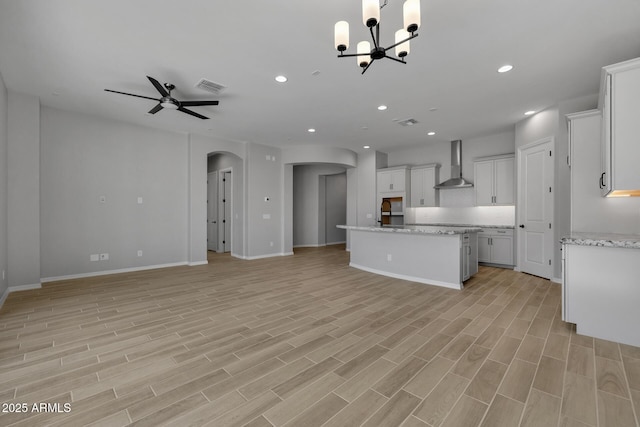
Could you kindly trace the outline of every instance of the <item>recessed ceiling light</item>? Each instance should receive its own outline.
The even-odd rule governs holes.
[[[433,131],[431,131],[426,134],[429,136],[434,136],[436,133]]]
[[[378,110],[383,111],[387,109],[387,106],[385,105],[381,105],[377,107]]]
[[[514,66],[507,64],[502,66],[496,70],[500,73],[505,73],[510,71],[514,68],[512,67]]]
[[[275,80],[280,83],[283,83],[288,81],[287,77],[283,75],[279,75],[275,77]]]
[[[364,145],[363,147],[364,149],[368,149],[371,147],[368,145]]]
[[[537,111],[530,110],[528,112],[527,110],[524,114],[525,116],[529,116],[535,114],[536,112]]]
[[[317,130],[313,128],[309,128],[308,131],[310,133],[315,133],[316,131]]]

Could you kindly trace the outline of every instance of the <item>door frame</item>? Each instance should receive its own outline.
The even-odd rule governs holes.
[[[217,252],[218,246],[218,240],[217,236],[219,231],[218,226],[218,175],[216,171],[212,171],[207,173],[207,250]],[[212,216],[216,219],[215,224],[211,223]],[[214,237],[210,232],[211,230],[215,230]]]
[[[225,249],[226,244],[221,243],[224,235],[225,243],[228,239],[229,252],[233,253],[233,244],[234,242],[232,237],[233,231],[233,174],[232,167],[222,169],[218,170],[218,241],[217,252],[226,252]],[[222,197],[225,197],[224,186],[225,185],[224,178],[224,174],[228,172],[229,174],[229,182],[228,186],[229,190],[229,194],[227,198],[227,203],[229,203],[229,214],[230,212],[228,231],[229,229],[228,237],[224,229],[226,224],[221,221],[224,216],[225,205],[222,201]]]
[[[540,145],[548,145],[548,148],[552,153],[550,157],[551,166],[549,169],[551,174],[550,178],[552,189],[550,200],[549,217],[545,218],[551,225],[549,232],[551,236],[549,239],[545,239],[546,250],[550,255],[551,264],[547,266],[545,278],[552,280],[556,261],[554,258],[555,214],[555,191],[557,191],[555,184],[555,140],[553,136],[549,136],[521,146],[517,150],[517,205],[516,213],[517,251],[517,264],[515,270],[527,273],[523,268],[524,246],[525,242],[524,235],[524,230],[518,226],[524,223],[523,200],[525,192],[525,184],[523,174],[523,152]]]

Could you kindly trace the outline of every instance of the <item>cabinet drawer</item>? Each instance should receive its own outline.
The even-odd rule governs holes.
[[[512,229],[508,229],[488,228],[484,228],[482,231],[478,232],[479,237],[480,236],[506,236],[513,237],[513,234],[514,230]]]

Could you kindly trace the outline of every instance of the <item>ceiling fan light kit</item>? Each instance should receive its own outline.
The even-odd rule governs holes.
[[[410,52],[410,40],[418,36],[417,31],[421,24],[420,0],[406,0],[403,6],[403,18],[404,28],[395,32],[395,43],[387,48],[380,45],[380,11],[387,4],[387,0],[380,5],[379,0],[362,0],[363,22],[369,29],[373,45],[367,41],[358,42],[355,54],[344,54],[349,46],[349,24],[345,21],[340,21],[335,24],[334,31],[335,48],[339,51],[338,58],[351,57],[356,57],[358,65],[362,68],[362,75],[366,72],[373,61],[386,58],[405,64],[405,58]],[[395,56],[389,55],[388,51],[395,48]]]
[[[146,76],[161,96],[160,98],[155,98],[134,94],[105,89],[105,91],[157,101],[159,103],[149,111],[148,114],[155,114],[163,109],[168,109],[177,110],[182,112],[204,120],[209,118],[184,107],[215,105],[219,105],[219,101],[215,100],[187,101],[179,101],[171,96],[171,92],[175,89],[175,85],[169,83],[161,84],[154,77]]]

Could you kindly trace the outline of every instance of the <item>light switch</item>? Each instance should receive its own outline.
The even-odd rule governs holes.
[[[143,202],[143,198],[142,197],[138,197],[137,199],[137,203],[140,204],[144,203]]]
[[[106,203],[106,196],[100,196],[99,198],[99,202],[102,203]]]

